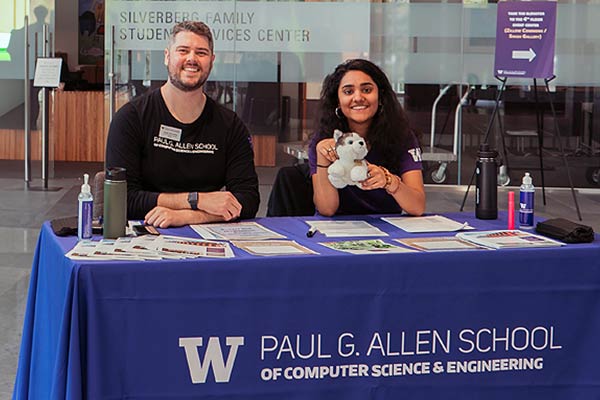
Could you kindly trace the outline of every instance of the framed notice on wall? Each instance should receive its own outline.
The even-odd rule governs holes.
[[[556,15],[557,3],[553,1],[546,1],[516,2],[503,1],[498,3],[494,76],[503,77],[538,78],[553,78],[555,47]]]

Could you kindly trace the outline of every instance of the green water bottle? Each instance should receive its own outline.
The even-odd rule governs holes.
[[[107,239],[114,239],[125,236],[125,230],[127,223],[127,191],[126,172],[125,168],[115,167],[107,169],[105,174],[104,189],[104,205],[103,228],[103,236]]]

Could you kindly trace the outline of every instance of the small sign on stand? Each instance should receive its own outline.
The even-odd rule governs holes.
[[[530,1],[516,2],[503,1],[498,3],[496,43],[494,75],[498,77],[525,78],[541,78],[545,79],[553,77],[555,46],[556,20],[557,3],[553,1]]]
[[[42,118],[41,136],[42,146],[42,175],[43,187],[28,187],[29,190],[36,191],[59,191],[62,187],[48,187],[49,148],[49,111],[48,88],[58,88],[60,84],[60,78],[63,59],[57,58],[39,57],[36,62],[33,86],[41,88],[42,96],[40,106],[40,110]]]
[[[55,88],[59,87],[61,70],[63,61],[62,58],[38,58],[36,64],[33,87],[38,87]]]

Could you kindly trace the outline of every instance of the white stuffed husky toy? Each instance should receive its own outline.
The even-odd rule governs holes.
[[[328,177],[333,186],[339,189],[343,188],[348,185],[355,185],[360,187],[360,181],[367,179],[367,174],[368,170],[366,161],[364,159],[368,151],[365,140],[356,133],[352,132],[344,133],[336,129],[334,132],[334,138],[336,142],[336,152],[339,158],[328,167]]]

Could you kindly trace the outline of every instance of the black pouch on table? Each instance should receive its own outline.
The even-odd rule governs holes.
[[[51,226],[54,233],[58,236],[66,236],[77,235],[78,216],[74,216],[76,217],[71,217],[57,218],[50,221]]]
[[[57,236],[77,236],[78,232],[78,217],[76,216],[69,217],[57,218],[50,221],[50,224],[53,231]],[[97,234],[102,234],[102,227],[97,225],[97,221],[93,221],[92,233]]]
[[[542,222],[538,222],[536,226],[536,232],[549,237],[568,243],[588,243],[594,241],[594,230],[589,226],[579,224],[563,218],[554,218]]]

